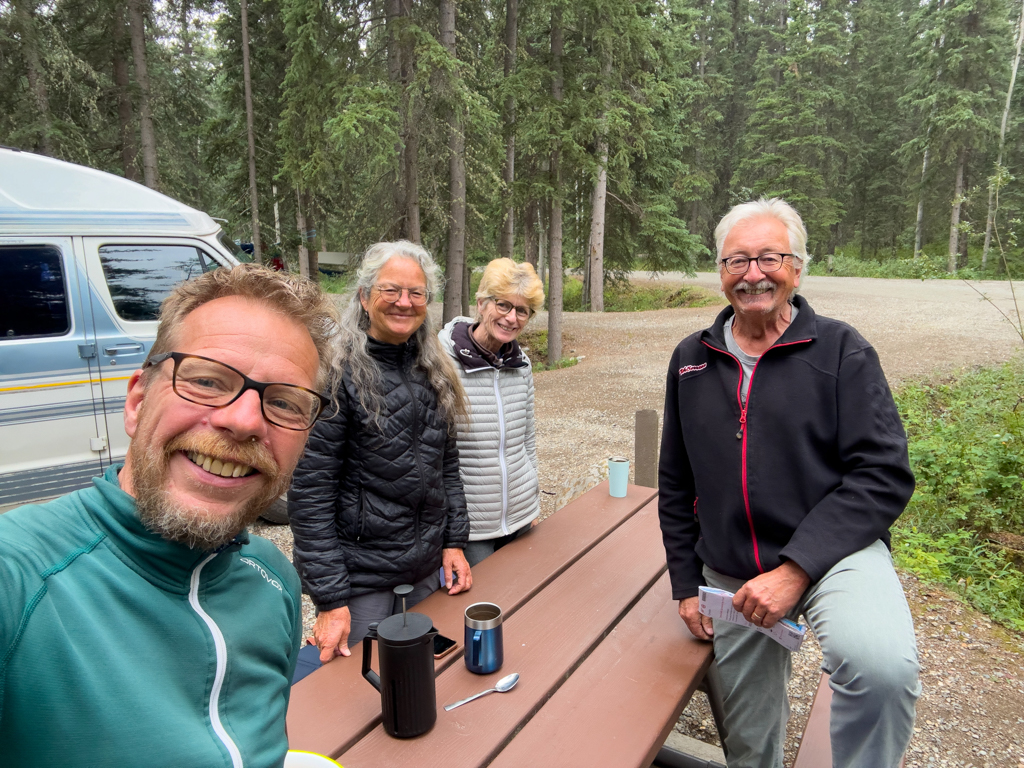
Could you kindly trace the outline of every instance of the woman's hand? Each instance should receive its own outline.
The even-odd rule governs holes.
[[[320,663],[327,663],[337,656],[350,656],[351,652],[348,647],[348,639],[351,629],[351,615],[348,607],[344,606],[333,610],[320,612],[317,617],[313,629],[313,641],[320,650]]]
[[[442,553],[442,561],[445,578],[445,586],[448,590],[448,595],[454,595],[469,590],[472,585],[472,576],[470,567],[461,548],[445,548]],[[457,578],[457,583],[453,579],[453,571]]]

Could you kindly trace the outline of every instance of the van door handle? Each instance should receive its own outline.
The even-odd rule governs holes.
[[[109,347],[105,347],[103,350],[106,355],[114,356],[120,354],[133,353],[142,352],[144,348],[142,344],[136,343],[130,344],[120,344]]]

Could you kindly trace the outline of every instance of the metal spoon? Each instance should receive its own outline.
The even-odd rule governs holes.
[[[504,693],[510,691],[517,683],[520,677],[519,673],[512,673],[498,681],[495,687],[483,691],[467,698],[445,706],[445,711],[449,711],[473,700],[493,692],[499,692]]]

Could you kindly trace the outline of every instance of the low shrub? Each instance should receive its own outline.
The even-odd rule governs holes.
[[[1019,359],[999,367],[967,371],[945,382],[912,384],[902,387],[896,397],[908,434],[910,457],[917,481],[915,492],[907,509],[894,528],[894,551],[898,563],[924,576],[951,585],[976,607],[1018,630],[1024,631],[1024,574],[1007,551],[989,539],[1000,531],[1016,537],[1024,533],[1024,365]]]

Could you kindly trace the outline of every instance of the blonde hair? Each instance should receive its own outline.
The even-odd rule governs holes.
[[[339,314],[334,302],[316,283],[296,275],[271,270],[258,264],[243,264],[230,268],[218,268],[176,286],[162,303],[157,335],[146,359],[175,350],[178,330],[186,316],[208,302],[221,298],[238,296],[261,304],[304,326],[308,331],[317,351],[319,362],[316,386],[321,391],[327,388],[334,357],[334,339],[339,329]],[[239,324],[244,324],[244,318],[239,318]]]
[[[773,218],[781,222],[789,232],[790,250],[799,262],[796,266],[801,267],[812,259],[806,250],[807,231],[798,212],[787,202],[780,198],[761,198],[756,201],[751,201],[734,206],[723,218],[716,228],[715,233],[717,254],[716,265],[721,265],[724,242],[732,228],[743,221],[758,218]]]
[[[526,262],[518,263],[505,257],[492,260],[485,268],[476,295],[477,301],[504,295],[517,295],[525,298],[534,313],[543,307],[544,299],[543,284],[532,265]]]
[[[420,245],[405,240],[376,243],[366,251],[356,276],[356,286],[341,316],[341,328],[338,338],[337,379],[347,370],[358,393],[360,404],[379,427],[385,403],[381,387],[381,376],[377,361],[367,352],[369,317],[360,300],[361,295],[368,298],[370,289],[375,285],[380,272],[390,259],[398,257],[415,261],[423,271],[430,295],[436,295],[441,286],[441,271],[429,253]],[[428,311],[423,323],[413,335],[416,340],[416,364],[426,373],[431,386],[437,394],[439,407],[451,427],[457,418],[467,416],[465,392],[450,356],[445,353],[439,341]]]

